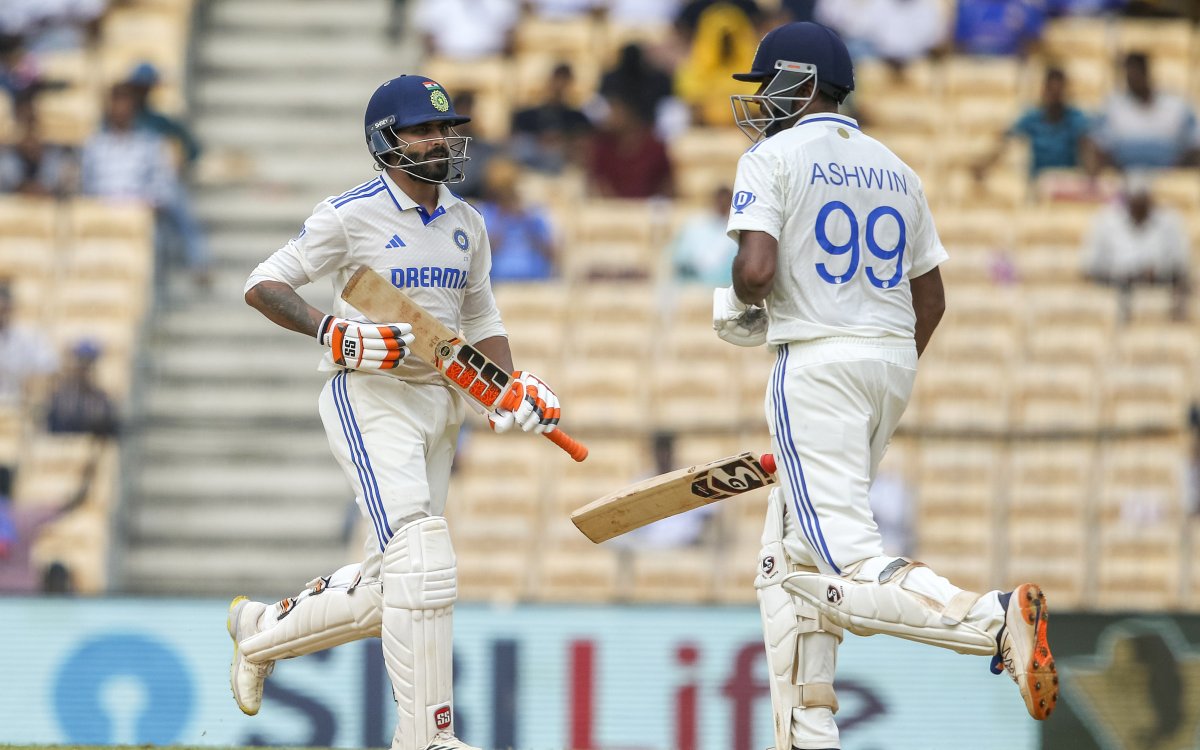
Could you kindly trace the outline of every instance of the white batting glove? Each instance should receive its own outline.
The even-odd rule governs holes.
[[[520,397],[520,405],[515,411],[501,408],[488,415],[493,431],[500,433],[506,432],[518,424],[524,432],[546,433],[555,430],[561,415],[558,397],[546,383],[530,373],[516,370],[512,375],[514,380],[510,386]]]
[[[414,341],[411,325],[404,323],[394,323],[381,325],[370,323],[360,323],[326,315],[318,328],[316,337],[321,344],[330,348],[334,364],[353,369],[372,369],[389,370],[398,367],[409,354],[408,344]]]
[[[765,308],[744,303],[736,296],[733,287],[715,289],[713,297],[713,327],[719,338],[735,345],[747,347],[753,347],[765,344],[768,322]]]

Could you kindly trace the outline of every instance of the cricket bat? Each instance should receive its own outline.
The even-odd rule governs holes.
[[[751,452],[739,454],[653,477],[598,499],[574,511],[570,519],[584,535],[594,543],[599,543],[660,520],[724,499],[776,483],[774,455],[768,453],[757,459]]]
[[[511,374],[489,359],[379,274],[366,266],[360,266],[347,283],[340,294],[344,300],[375,322],[405,322],[411,325],[415,340],[410,346],[411,353],[435,367],[442,375],[471,399],[492,413],[501,408],[514,411],[520,406],[520,398],[516,390],[510,387],[513,382]],[[558,428],[543,435],[570,455],[578,463],[588,456],[588,448]]]

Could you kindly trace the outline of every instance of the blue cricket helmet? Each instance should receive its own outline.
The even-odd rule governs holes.
[[[740,81],[761,82],[774,76],[780,61],[812,64],[817,68],[819,87],[840,102],[855,88],[853,63],[846,45],[831,28],[812,22],[792,22],[772,29],[761,40],[752,63],[750,72],[734,74],[733,78]]]
[[[412,163],[403,161],[404,157],[388,160],[389,155],[399,155],[405,145],[394,132],[425,123],[443,122],[453,126],[469,122],[470,118],[457,113],[448,94],[440,84],[425,76],[405,74],[384,82],[373,93],[367,105],[364,121],[366,139],[372,155],[381,167],[406,169]],[[466,159],[465,152],[468,137],[454,135],[449,137],[451,153],[449,160],[458,173],[446,181],[458,181],[462,179],[461,168]]]
[[[754,141],[767,137],[793,124],[805,111],[819,90],[841,104],[854,88],[853,63],[844,42],[829,28],[813,22],[793,22],[772,29],[761,40],[749,72],[733,74],[735,80],[762,83],[763,87],[755,95],[735,95],[731,97],[736,125]],[[810,91],[806,96],[800,93],[804,90]],[[806,87],[809,81],[816,85]]]

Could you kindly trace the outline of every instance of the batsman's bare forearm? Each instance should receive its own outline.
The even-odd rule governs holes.
[[[732,275],[734,291],[740,300],[746,304],[761,305],[772,290],[777,267],[778,243],[775,237],[765,232],[745,230],[739,234],[739,250],[733,262]]]
[[[510,373],[515,370],[508,338],[504,336],[491,336],[473,344],[482,354]]]
[[[913,306],[916,317],[915,338],[918,356],[923,353],[942,317],[946,308],[944,288],[939,269],[936,268],[918,277],[912,278],[910,282]]]
[[[264,281],[257,284],[245,293],[245,301],[273,322],[282,327],[309,336],[315,336],[320,323],[324,316],[323,312],[307,303],[297,292],[285,283],[273,281]]]

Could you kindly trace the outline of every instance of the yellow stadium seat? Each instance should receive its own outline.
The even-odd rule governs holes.
[[[1013,426],[1020,430],[1057,432],[1094,430],[1099,426],[1100,416],[1096,371],[1087,365],[1077,364],[1054,365],[1046,364],[1030,364],[1016,370],[1014,381],[1013,404]]]
[[[145,284],[150,277],[154,263],[153,249],[148,243],[119,239],[90,239],[73,242],[66,263],[67,276],[74,278],[116,280],[124,280],[138,288]]]
[[[564,53],[522,52],[517,55],[512,64],[514,106],[520,107],[537,105],[544,99],[547,84],[555,67],[562,62],[570,63],[574,78],[574,90],[578,103],[583,103],[589,94],[598,90],[601,72],[596,56],[590,50],[577,48]]]
[[[56,230],[58,215],[54,199],[16,195],[0,196],[0,235],[6,239],[31,238],[42,240],[55,240]]]
[[[539,556],[536,575],[536,583],[531,590],[539,601],[584,603],[593,602],[609,602],[615,600],[618,589],[618,554],[609,547],[595,546],[585,540],[581,544],[559,547],[545,547]]]
[[[917,454],[915,482],[918,516],[923,521],[928,518],[956,519],[967,518],[977,521],[991,518],[999,489],[999,479],[1006,463],[1005,451],[1000,443],[986,440],[968,441],[931,438],[922,441]]]
[[[555,392],[568,399],[570,429],[598,429],[627,428],[645,423],[648,408],[644,380],[647,374],[643,365],[629,361],[611,362],[603,360],[587,360],[580,358],[571,358],[564,361],[561,376],[563,387]]]
[[[1012,256],[1020,283],[1027,288],[1034,288],[1042,286],[1059,286],[1082,279],[1082,252],[1080,246],[1042,243],[1019,244]]]
[[[149,244],[152,240],[154,225],[153,211],[148,207],[130,202],[116,202],[85,198],[77,198],[70,203],[68,219],[71,235],[75,240],[107,238],[122,238]]]
[[[57,243],[52,238],[36,237],[10,237],[6,235],[0,235],[0,278],[30,278],[43,281],[48,280],[56,270]]]
[[[1093,477],[1097,470],[1097,454],[1093,443],[1089,441],[1051,442],[1026,442],[1016,443],[1012,449],[1008,504],[1012,518],[1063,519],[1081,524],[1085,517],[1092,490]]]
[[[1181,540],[1185,533],[1178,522],[1155,522],[1151,523],[1115,523],[1102,526],[1098,554],[1098,589],[1095,603],[1099,608],[1129,610],[1160,610],[1177,607],[1181,599],[1181,577],[1184,564],[1180,554]]]
[[[1093,63],[1108,63],[1111,55],[1110,21],[1100,18],[1071,17],[1056,20],[1047,25],[1042,40],[1049,58],[1055,63],[1074,59],[1083,59]]]
[[[1115,351],[1118,359],[1123,362],[1134,363],[1168,363],[1180,365],[1195,374],[1200,363],[1200,328],[1184,323],[1165,323],[1157,320],[1141,322],[1136,321],[1116,330]]]
[[[1193,55],[1193,23],[1183,19],[1148,19],[1122,18],[1115,23],[1114,43],[1118,53],[1143,52],[1154,58],[1165,57],[1188,59]]]
[[[962,363],[924,369],[915,383],[920,403],[915,415],[921,427],[935,429],[980,430],[1005,430],[1009,424],[1009,404],[1011,388],[1007,369],[999,366],[973,363]]]
[[[1200,177],[1194,169],[1163,170],[1155,175],[1153,183],[1153,192],[1157,200],[1183,213],[1194,212],[1200,205]]]
[[[1106,406],[1105,426],[1121,429],[1158,429],[1179,430],[1185,428],[1191,395],[1188,369],[1183,365],[1167,362],[1147,362],[1106,367],[1104,371],[1103,393]]]
[[[879,60],[864,60],[855,64],[856,90],[866,93],[865,100],[879,94],[885,95],[890,92],[903,92],[915,98],[931,98],[937,85],[940,72],[937,65],[929,60],[915,60],[900,70]]]
[[[526,548],[511,549],[497,544],[483,523],[476,533],[471,525],[466,531],[455,521],[454,535],[458,577],[458,589],[460,601],[471,601],[497,603],[511,603],[523,599],[527,586],[527,579],[531,574],[533,557]]]
[[[1108,525],[1138,524],[1177,521],[1182,513],[1184,492],[1182,467],[1186,465],[1186,446],[1182,441],[1168,438],[1146,438],[1114,441],[1106,445],[1101,453],[1099,498],[1101,518]]]
[[[973,57],[961,55],[947,58],[943,63],[943,79],[945,96],[955,98],[962,96],[1004,98],[1014,99],[1017,93],[1021,74],[1020,62],[1015,58],[1005,57]]]
[[[1019,349],[1018,331],[1015,327],[1001,322],[974,326],[950,324],[939,328],[925,356],[935,356],[941,366],[964,364],[984,365],[994,368],[999,372],[1015,360]]]
[[[1012,211],[992,208],[960,210],[939,215],[935,223],[940,238],[953,259],[955,251],[965,247],[977,247],[991,249],[1010,247],[1012,242]]]
[[[1109,289],[1090,285],[1072,289],[1068,295],[1057,289],[1040,289],[1028,291],[1024,294],[1023,305],[1026,311],[1026,327],[1032,332],[1041,329],[1059,326],[1096,327],[1110,333],[1115,324],[1118,308],[1116,295]]]
[[[80,146],[98,129],[101,113],[100,104],[92,91],[80,88],[47,91],[39,95],[35,102],[41,135],[46,143]]]
[[[1030,360],[1035,362],[1059,364],[1076,363],[1093,367],[1109,357],[1111,345],[1111,330],[1102,323],[1091,325],[1079,322],[1032,325],[1027,328],[1026,352]]]
[[[1017,240],[1020,245],[1039,243],[1077,246],[1082,246],[1099,207],[1088,204],[1052,203],[1028,208],[1017,213],[1015,218]]]
[[[666,361],[656,365],[652,372],[652,413],[656,422],[669,428],[683,430],[703,427],[726,428],[746,418],[741,411],[739,399],[730,390],[734,369],[724,362],[696,362]]]
[[[717,561],[712,549],[679,548],[658,550],[650,549],[634,549],[631,555],[631,576],[630,599],[635,602],[650,603],[701,604],[710,602],[713,598]]]

